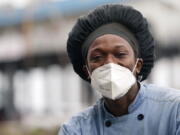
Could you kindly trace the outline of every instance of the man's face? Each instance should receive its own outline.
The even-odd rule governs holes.
[[[104,35],[99,37],[94,40],[90,47],[88,51],[87,58],[87,65],[90,72],[91,74],[93,70],[105,64],[111,63],[118,64],[127,68],[131,70],[132,71],[135,65],[136,61],[135,55],[133,50],[130,44],[124,39],[119,36],[111,34],[106,34]],[[135,70],[135,72],[140,72],[141,66],[142,68],[142,63],[139,64],[137,64],[137,66]],[[140,61],[142,62],[141,59]],[[139,61],[137,62],[139,63]]]

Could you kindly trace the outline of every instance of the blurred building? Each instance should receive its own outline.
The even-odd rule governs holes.
[[[136,8],[142,11],[150,23],[150,26],[157,43],[156,50],[156,61],[155,66],[149,78],[148,82],[156,83],[159,85],[177,88],[180,88],[180,84],[178,81],[180,78],[180,72],[178,69],[180,66],[180,42],[178,33],[180,32],[180,2],[177,0],[172,1],[160,0],[147,0],[143,1],[139,0],[131,0],[127,1],[123,0],[113,0],[109,1],[103,0],[99,1],[95,0],[79,0],[75,1],[69,0],[53,1],[44,0],[40,1],[29,1],[29,4],[22,8],[16,8],[9,6],[1,7],[0,12],[0,120],[18,119],[26,123],[41,125],[56,124],[65,120],[73,114],[94,103],[98,97],[96,93],[92,90],[88,84],[80,79],[74,72],[66,54],[66,41],[68,34],[76,20],[80,16],[99,5],[107,3],[122,3],[132,5]],[[43,120],[45,119],[49,120],[45,123]]]

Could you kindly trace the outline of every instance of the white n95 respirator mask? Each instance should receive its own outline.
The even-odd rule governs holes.
[[[133,72],[137,64],[137,60],[134,68],[132,72],[127,68],[113,63],[106,64],[94,70],[91,75],[91,84],[93,88],[99,92],[100,92],[101,95],[110,99],[115,100],[120,98],[126,94],[132,86],[133,85],[135,84],[136,80],[135,75],[134,77]]]

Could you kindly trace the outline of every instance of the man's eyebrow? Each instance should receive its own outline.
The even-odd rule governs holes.
[[[89,51],[94,52],[103,52],[103,50],[99,48],[93,48]]]

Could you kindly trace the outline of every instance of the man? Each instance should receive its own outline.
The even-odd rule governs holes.
[[[91,83],[92,87],[100,93],[102,97],[95,105],[75,116],[67,123],[62,126],[60,130],[60,135],[180,135],[180,111],[179,107],[180,99],[180,92],[177,90],[158,87],[154,85],[143,84],[139,83],[147,78],[153,66],[154,60],[154,39],[149,31],[147,22],[140,12],[128,6],[119,5],[105,5],[97,8],[84,17],[80,17],[70,33],[67,45],[67,51],[76,73],[85,80]]]

